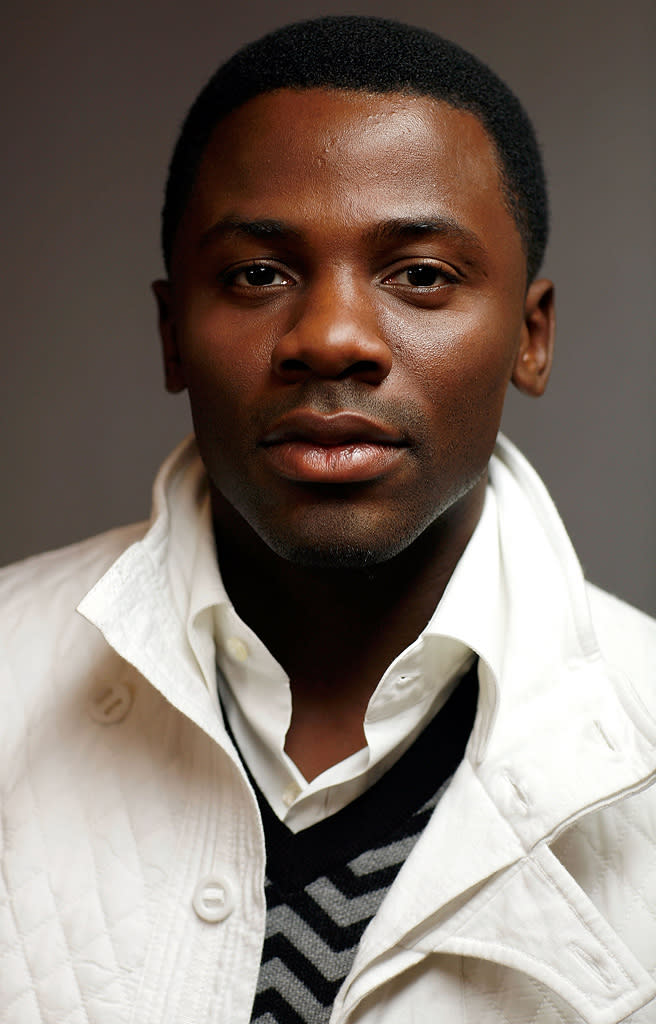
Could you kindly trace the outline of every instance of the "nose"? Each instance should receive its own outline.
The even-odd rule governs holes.
[[[372,305],[363,292],[352,286],[344,286],[331,277],[306,289],[294,310],[294,316],[288,330],[277,340],[272,355],[273,371],[286,381],[295,382],[313,376],[329,379],[355,378],[374,385],[380,384],[388,375],[392,366],[392,352],[378,330]]]

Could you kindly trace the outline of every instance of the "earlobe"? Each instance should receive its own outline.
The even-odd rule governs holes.
[[[158,322],[164,365],[166,389],[172,393],[178,393],[186,389],[186,384],[177,344],[175,324],[172,313],[171,290],[170,281],[162,279],[153,282],[152,289],[156,299],[158,310]]]
[[[547,384],[552,362],[555,333],[554,287],[551,281],[539,278],[530,285],[526,297],[524,321],[520,342],[511,379],[513,383],[522,393],[537,397],[543,394]]]

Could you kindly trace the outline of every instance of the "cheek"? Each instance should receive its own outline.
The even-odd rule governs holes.
[[[491,413],[497,411],[510,379],[520,335],[521,318],[495,317],[493,309],[482,309],[471,312],[444,309],[427,318],[426,312],[414,319],[414,323],[390,323],[386,325],[398,367],[413,380],[414,385],[430,395],[431,403],[457,406],[461,402],[478,406],[481,414],[489,407]]]
[[[512,369],[519,328],[507,317],[495,317],[493,309],[473,313],[454,310],[442,310],[428,321],[423,317],[421,330],[407,333],[396,341],[397,360],[416,395],[420,394],[426,428],[427,457],[431,465],[429,476],[442,483],[448,477],[463,491],[476,481],[484,470],[493,449],[500,424],[504,401]]]
[[[237,416],[254,401],[258,388],[267,378],[270,371],[271,345],[265,330],[245,332],[239,330],[239,325],[227,322],[225,317],[212,316],[191,319],[184,326],[180,348],[193,414],[212,415],[223,420],[230,416]]]

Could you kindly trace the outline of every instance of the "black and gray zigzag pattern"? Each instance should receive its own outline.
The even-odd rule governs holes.
[[[328,1021],[337,992],[352,965],[360,939],[367,925],[377,911],[394,878],[416,842],[439,797],[439,792],[408,822],[408,834],[360,854],[342,868],[314,880],[299,892],[287,897],[271,881],[267,882],[267,926],[260,973],[252,1018],[253,1024],[323,1024]]]
[[[294,835],[276,817],[261,797],[260,802],[267,844],[267,924],[260,971],[251,1024],[327,1024],[335,998],[354,961],[360,939],[426,825],[450,777],[462,756],[474,717],[477,690],[475,667],[463,680],[442,711],[405,755],[366,793],[331,818]]]

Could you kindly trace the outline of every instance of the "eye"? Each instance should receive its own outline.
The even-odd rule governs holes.
[[[383,284],[414,290],[435,290],[457,282],[457,275],[439,264],[423,262],[408,265],[390,274],[384,279]]]
[[[277,267],[264,263],[254,263],[244,266],[233,268],[224,275],[224,279],[227,285],[247,290],[287,286],[295,282],[290,274]]]

